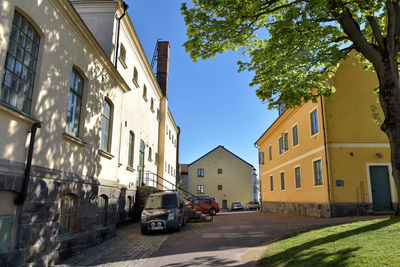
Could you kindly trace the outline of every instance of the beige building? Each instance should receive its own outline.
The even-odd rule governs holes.
[[[133,209],[138,186],[149,182],[146,177],[157,177],[161,188],[165,162],[176,166],[167,178],[174,182],[178,154],[179,130],[168,107],[168,66],[169,46],[168,42],[159,43],[158,52],[167,55],[162,62],[158,61],[158,71],[164,74],[155,78],[122,1],[76,1],[60,0],[27,1],[23,0],[3,0],[0,6],[0,71],[1,75],[0,100],[0,213],[0,266],[17,266],[25,264],[51,265],[73,253],[114,234],[117,225],[135,215]],[[166,137],[166,124],[171,131],[171,140]]]
[[[230,209],[232,201],[240,201],[243,205],[256,198],[254,191],[254,180],[253,171],[254,167],[222,146],[219,146],[188,165],[188,181],[190,193],[199,196],[203,195],[216,198],[221,208],[226,209]]]

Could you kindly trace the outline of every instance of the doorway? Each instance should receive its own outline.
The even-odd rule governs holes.
[[[372,195],[373,209],[375,211],[385,211],[392,210],[391,193],[389,177],[389,173],[388,166],[369,166],[370,179]]]
[[[222,200],[222,209],[227,209],[227,200]]]

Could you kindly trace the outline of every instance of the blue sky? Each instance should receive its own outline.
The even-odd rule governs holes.
[[[180,163],[190,163],[219,145],[223,146],[248,162],[258,169],[258,156],[254,143],[278,116],[277,110],[268,110],[267,105],[262,103],[255,94],[256,87],[249,87],[252,77],[252,73],[246,72],[238,73],[237,60],[243,60],[241,55],[233,52],[217,55],[215,59],[203,60],[194,63],[182,45],[187,40],[186,29],[180,10],[181,1],[171,0],[125,0],[129,7],[128,12],[143,47],[150,62],[151,61],[157,38],[170,42],[169,106],[177,125],[181,127],[180,158]]]

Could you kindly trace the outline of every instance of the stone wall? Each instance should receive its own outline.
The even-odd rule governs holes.
[[[18,266],[22,265],[43,266],[50,266],[87,248],[115,235],[116,226],[129,215],[125,210],[126,198],[130,195],[133,200],[136,192],[114,182],[110,182],[104,185],[93,177],[82,177],[76,174],[33,166],[29,183],[27,197],[24,203],[17,207],[17,213],[14,220],[15,236],[10,251],[6,253],[0,254],[0,266]],[[4,160],[0,161],[0,193],[5,190],[20,193],[22,188],[23,178],[23,165]],[[73,224],[73,234],[60,238],[59,233],[61,209],[61,198],[67,194],[73,194],[76,198],[75,214]],[[105,195],[108,199],[108,205],[105,226],[98,227],[97,222],[98,200],[99,195]]]
[[[329,217],[328,206],[327,204],[319,203],[302,203],[280,202],[272,202],[262,201],[262,210],[266,212],[282,214],[291,215],[299,215],[319,217]]]

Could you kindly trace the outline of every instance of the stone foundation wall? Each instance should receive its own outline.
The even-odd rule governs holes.
[[[50,266],[106,239],[115,235],[116,225],[130,215],[125,210],[127,196],[135,197],[135,192],[115,183],[110,182],[105,185],[92,177],[81,177],[75,174],[33,166],[31,173],[26,201],[21,205],[17,206],[17,214],[14,222],[15,236],[10,249],[7,253],[0,254],[0,266]],[[22,188],[24,165],[9,162],[5,165],[5,160],[0,161],[0,193],[5,190],[20,193]],[[75,214],[73,224],[73,234],[60,238],[59,233],[61,209],[61,198],[67,194],[73,194],[76,198]],[[108,205],[105,226],[98,227],[97,222],[98,198],[101,194],[108,197]]]
[[[282,214],[289,215],[300,215],[318,217],[329,217],[328,205],[323,203],[303,203],[281,202],[274,202],[262,201],[262,210],[266,212]]]

